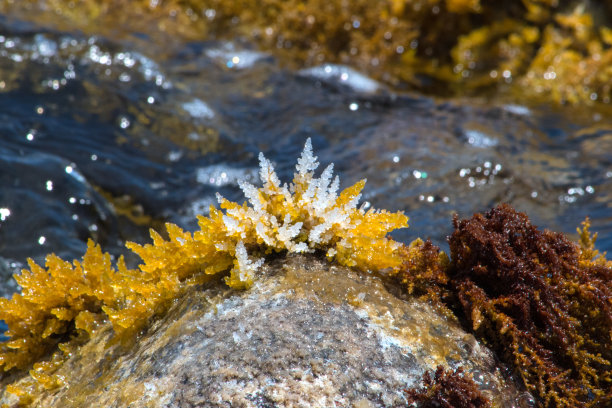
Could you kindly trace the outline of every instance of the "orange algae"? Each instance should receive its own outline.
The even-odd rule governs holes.
[[[250,203],[238,204],[219,197],[221,211],[211,206],[209,217],[198,216],[200,230],[190,233],[173,224],[166,224],[167,240],[151,229],[152,243],[143,245],[127,242],[127,247],[141,257],[142,263],[135,269],[128,269],[122,257],[113,267],[110,256],[90,240],[83,260],[65,261],[52,254],[47,256],[45,268],[29,260],[29,268],[14,277],[22,288],[22,293],[14,294],[12,299],[0,299],[0,318],[7,323],[9,340],[0,344],[0,366],[5,370],[30,368],[31,379],[7,386],[7,391],[19,395],[21,403],[28,403],[30,396],[41,386],[48,389],[64,385],[64,380],[53,374],[78,342],[73,340],[86,338],[107,320],[111,323],[117,339],[130,340],[155,316],[165,312],[175,298],[188,288],[230,271],[225,281],[231,288],[242,289],[251,286],[264,259],[253,260],[247,252],[263,255],[272,252],[308,252],[325,251],[327,257],[343,265],[366,269],[386,269],[398,272],[403,262],[402,245],[387,237],[387,233],[395,229],[406,227],[408,218],[401,213],[361,209],[357,207],[364,180],[338,194],[339,179],[332,174],[333,165],[328,166],[319,178],[313,175],[318,165],[308,140],[297,167],[292,185],[281,185],[270,162],[260,154],[262,187],[258,188],[245,182],[240,184]],[[38,360],[52,353],[47,362]]]
[[[29,270],[23,270],[20,275],[15,275],[16,280],[22,288],[22,294],[14,294],[11,300],[0,298],[0,317],[10,327],[6,334],[11,338],[1,346],[0,363],[6,371],[12,368],[25,368],[56,346],[71,329],[71,324],[80,329],[92,331],[94,315],[101,312],[101,307],[112,289],[109,284],[110,256],[101,253],[101,249],[90,241],[87,252],[82,261],[66,262],[52,254],[46,258],[46,269],[29,260]]]

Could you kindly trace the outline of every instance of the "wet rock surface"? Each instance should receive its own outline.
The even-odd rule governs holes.
[[[131,345],[113,344],[111,328],[102,328],[94,338],[79,349],[59,371],[68,385],[39,395],[33,406],[44,407],[99,406],[112,407],[327,407],[331,406],[380,407],[403,406],[406,402],[404,389],[419,386],[423,373],[442,365],[451,368],[462,367],[473,376],[477,386],[499,407],[521,406],[526,396],[496,363],[490,351],[477,343],[473,336],[462,331],[454,320],[428,304],[398,298],[386,289],[380,278],[332,265],[311,256],[292,256],[278,259],[265,267],[265,273],[250,290],[241,292],[229,290],[220,282],[203,290],[193,291],[178,300],[167,315],[157,321]],[[6,393],[2,402],[12,402]]]

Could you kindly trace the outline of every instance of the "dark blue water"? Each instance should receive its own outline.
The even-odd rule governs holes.
[[[40,262],[51,251],[66,259],[80,258],[90,237],[115,256],[124,252],[125,240],[146,242],[149,228],[169,220],[189,229],[195,228],[195,214],[207,212],[218,191],[230,199],[243,201],[236,181],[245,178],[255,182],[258,152],[263,151],[276,165],[279,175],[288,182],[306,138],[311,137],[320,163],[334,162],[343,187],[367,177],[364,199],[374,207],[405,211],[410,217],[410,228],[396,233],[394,237],[407,242],[417,237],[428,237],[444,248],[454,212],[464,217],[506,201],[528,214],[537,225],[572,234],[586,215],[592,218],[592,229],[599,232],[598,248],[612,250],[612,120],[606,108],[528,106],[481,100],[440,100],[414,95],[397,94],[345,67],[330,66],[301,71],[283,70],[272,56],[252,51],[248,45],[216,42],[186,43],[161,53],[145,41],[135,43],[43,29],[4,22],[0,37],[0,257],[3,282],[30,257]],[[7,282],[1,288],[5,296],[16,288]],[[125,217],[125,208],[135,216]]]

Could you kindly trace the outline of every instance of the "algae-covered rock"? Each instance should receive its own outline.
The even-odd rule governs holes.
[[[288,255],[266,264],[260,277],[249,291],[234,291],[218,281],[190,291],[178,299],[166,315],[155,322],[131,344],[121,344],[113,340],[111,326],[100,328],[91,340],[75,351],[56,373],[70,385],[36,395],[31,406],[44,407],[102,406],[107,407],[298,407],[350,406],[365,407],[401,406],[407,404],[405,389],[416,387],[425,372],[435,370],[438,365],[454,369],[461,367],[472,375],[481,392],[497,406],[511,406],[526,396],[495,362],[491,352],[462,330],[454,319],[427,303],[401,299],[388,291],[379,277],[330,264],[313,255]],[[2,402],[16,405],[16,398],[5,392]]]

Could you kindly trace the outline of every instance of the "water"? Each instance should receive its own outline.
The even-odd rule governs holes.
[[[454,212],[463,217],[505,201],[526,212],[537,225],[572,234],[586,215],[591,217],[593,230],[599,232],[598,248],[612,250],[612,117],[607,107],[593,108],[530,106],[493,100],[447,100],[395,93],[351,68],[335,65],[295,71],[283,70],[273,56],[258,52],[243,42],[180,42],[165,50],[143,38],[137,41],[58,31],[3,20],[0,41],[0,256],[3,296],[16,289],[7,276],[21,268],[29,256],[39,262],[51,251],[66,259],[80,258],[90,237],[115,256],[124,253],[123,241],[147,242],[148,226],[159,228],[166,220],[194,230],[196,213],[206,214],[218,191],[229,199],[243,201],[236,180],[257,181],[257,153],[262,150],[275,164],[282,179],[289,181],[305,139],[310,136],[321,164],[334,162],[344,188],[364,177],[368,179],[363,199],[376,208],[405,211],[410,217],[410,228],[393,234],[398,239],[407,242],[417,237],[428,237],[445,249]]]

